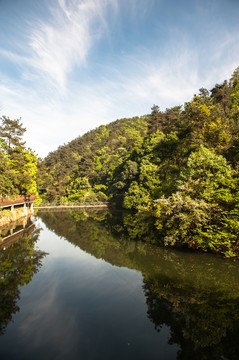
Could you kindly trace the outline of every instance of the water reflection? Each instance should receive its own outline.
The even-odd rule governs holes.
[[[3,241],[0,245],[0,335],[4,334],[7,326],[12,319],[13,314],[19,311],[18,301],[20,298],[20,287],[26,284],[30,283],[35,273],[37,273],[40,266],[42,258],[47,254],[34,248],[39,236],[40,229],[34,229],[34,225],[30,218],[26,224],[17,223],[13,233],[11,235],[11,229],[5,229],[3,233]]]
[[[170,326],[170,334],[169,345],[178,344],[180,348],[177,355],[177,359],[219,359],[224,358],[237,360],[239,352],[238,340],[239,330],[239,297],[238,262],[234,262],[210,255],[178,251],[156,247],[147,242],[154,240],[155,235],[150,225],[150,218],[143,219],[143,215],[136,217],[128,213],[111,213],[105,210],[95,211],[39,212],[38,215],[48,227],[57,235],[64,238],[97,258],[101,258],[114,265],[135,269],[141,272],[143,276],[143,287],[146,299],[148,317],[154,325],[159,334],[164,325]]]
[[[9,242],[7,241],[10,236],[13,241],[13,238],[18,239],[16,238],[20,239],[22,237],[23,233],[31,233],[32,230],[31,230],[34,226],[33,222],[32,215],[28,216],[25,216],[11,223],[10,225],[4,226],[0,228],[0,245],[1,245],[5,242]],[[15,234],[19,234],[19,236],[13,237],[11,236]],[[32,227],[30,226],[33,225]]]

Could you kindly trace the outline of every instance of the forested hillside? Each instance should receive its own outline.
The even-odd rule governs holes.
[[[183,246],[223,253],[227,256],[234,256],[238,254],[239,226],[239,194],[238,190],[239,172],[239,68],[237,68],[229,81],[225,80],[222,84],[217,84],[209,91],[203,88],[186,104],[161,111],[157,105],[153,106],[149,115],[119,120],[93,130],[50,153],[44,160],[39,163],[38,188],[43,201],[57,201],[62,203],[107,201],[120,207],[138,212],[149,212],[154,215],[160,243],[163,238],[165,245]]]
[[[239,102],[239,67],[232,74],[231,79],[219,84],[209,91],[203,88],[188,103],[161,111],[157,105],[153,106],[150,114],[144,116],[118,120],[93,130],[50,153],[44,160],[38,159],[30,149],[26,149],[21,139],[26,130],[19,120],[12,120],[2,115],[0,130],[0,188],[1,196],[10,196],[27,193],[39,194],[38,202],[77,203],[94,202],[108,202],[114,206],[134,211],[134,233],[139,237],[144,232],[137,219],[143,216],[153,216],[153,223],[157,231],[157,242],[167,245],[188,247],[222,253],[228,256],[238,256],[239,251]]]

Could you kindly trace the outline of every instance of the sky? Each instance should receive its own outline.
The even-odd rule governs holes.
[[[20,119],[27,131],[24,138],[26,145],[42,158],[62,145],[103,124],[105,125],[117,119],[149,114],[153,105],[158,105],[162,111],[168,108],[190,101],[200,88],[212,89],[215,84],[230,79],[233,72],[239,65],[239,0],[0,0],[0,114],[15,119]]]

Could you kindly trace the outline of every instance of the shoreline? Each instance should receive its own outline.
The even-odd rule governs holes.
[[[107,203],[86,203],[79,204],[65,205],[46,205],[34,206],[33,208],[34,210],[47,209],[62,209],[79,208],[109,208],[110,206],[110,205],[107,201]]]
[[[107,208],[110,206],[107,204],[103,204],[99,205],[54,205],[34,207],[34,211],[36,208],[37,210],[42,209],[60,209],[77,208],[98,208],[100,207]]]
[[[12,211],[10,210],[3,210],[0,214],[0,230],[4,230],[4,228],[11,226],[21,219],[34,215],[34,211],[36,210],[38,211],[42,209],[43,210],[51,209],[56,210],[77,209],[77,208],[81,209],[88,208],[109,208],[109,204],[107,203],[103,203],[101,204],[93,204],[71,205],[52,205],[38,206],[34,206],[32,211],[30,208],[17,208]]]
[[[21,219],[26,218],[34,214],[34,211],[28,208],[16,208],[18,209],[14,209],[14,211],[6,210],[2,210],[2,213],[0,213],[0,230],[1,230],[14,224]]]

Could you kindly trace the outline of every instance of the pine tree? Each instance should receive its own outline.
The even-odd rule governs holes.
[[[26,128],[24,128],[22,123],[20,123],[21,119],[11,120],[9,117],[3,116],[0,119],[2,121],[2,125],[0,127],[0,137],[7,140],[8,146],[8,151],[10,154],[12,146],[17,146],[22,147],[24,146],[25,142],[22,141],[22,137],[24,134],[26,130]]]

